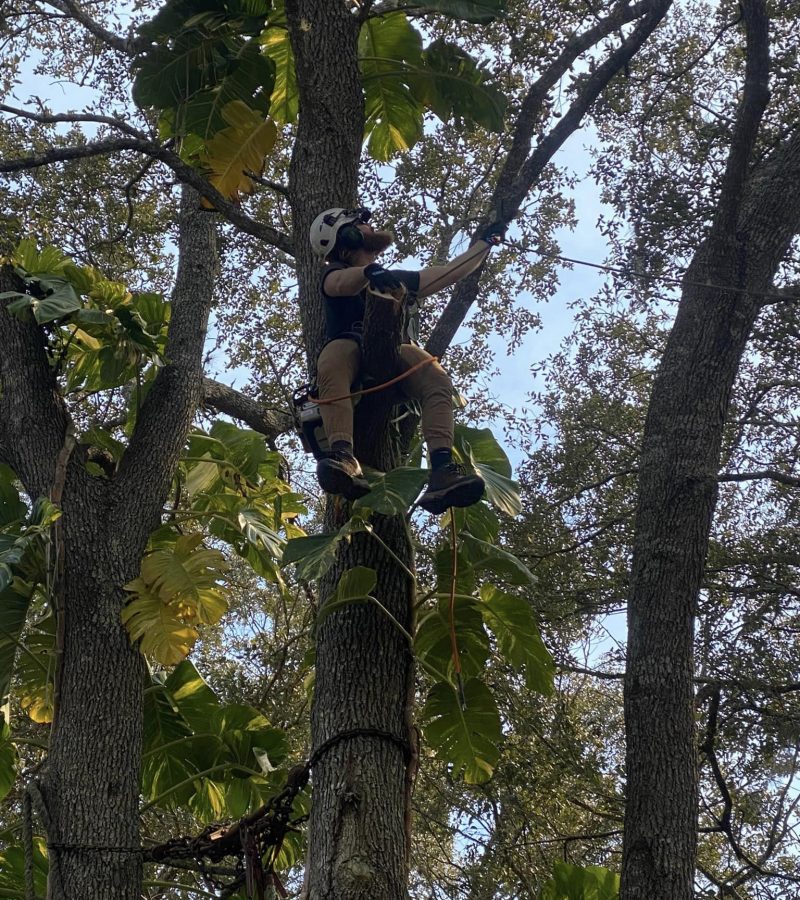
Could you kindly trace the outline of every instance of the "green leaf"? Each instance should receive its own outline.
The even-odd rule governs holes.
[[[165,688],[180,714],[195,732],[207,731],[210,718],[221,708],[219,698],[199,673],[191,661],[185,659],[175,667],[166,680]]]
[[[13,786],[16,779],[16,768],[18,760],[16,749],[11,740],[11,734],[9,725],[5,720],[4,715],[0,711],[0,801],[8,794]]]
[[[26,591],[16,589],[24,586],[18,582],[0,591],[0,710],[7,705],[15,658],[17,654],[19,640],[23,630],[33,594],[32,588]]]
[[[319,611],[317,618],[317,627],[333,612],[342,607],[354,603],[364,603],[369,601],[369,597],[377,582],[377,575],[374,569],[358,566],[346,571],[342,574],[334,594],[326,600]]]
[[[132,88],[132,97],[137,106],[164,109],[177,106],[188,100],[208,84],[213,84],[224,71],[225,61],[218,52],[219,37],[196,29],[180,33],[169,45],[164,44],[153,47],[135,61],[134,67],[137,71]]]
[[[594,866],[583,868],[564,862],[556,862],[553,867],[553,878],[544,884],[539,896],[540,900],[619,900],[620,876],[604,867]]]
[[[489,571],[501,576],[508,583],[516,585],[533,585],[537,584],[537,578],[524,563],[511,553],[495,545],[478,539],[467,532],[463,532],[461,538],[465,552],[474,572]]]
[[[21,498],[16,486],[17,482],[15,474],[8,466],[0,464],[0,529],[24,519],[27,513],[27,507]]]
[[[46,724],[52,721],[55,665],[55,622],[53,616],[47,616],[30,628],[16,662],[15,673],[15,692],[21,707],[33,722],[40,724]]]
[[[446,676],[455,685],[455,673],[450,632],[449,598],[439,598],[435,608],[424,614],[418,625],[414,641],[415,651],[422,664]],[[474,601],[464,597],[456,597],[454,612],[455,630],[461,664],[464,676],[468,678],[478,675],[483,670],[489,654],[489,639],[485,630],[481,613]]]
[[[137,596],[122,609],[121,616],[132,642],[141,641],[140,649],[145,656],[151,657],[163,665],[174,665],[184,659],[191,651],[199,635],[197,629],[190,625],[169,605],[164,603],[159,597],[146,592],[146,585],[137,583],[139,578],[125,587],[129,590],[136,590]]]
[[[0,852],[0,897],[14,898],[20,900],[24,900],[25,866],[25,853],[22,847],[14,845]],[[46,841],[44,837],[34,836],[32,841],[33,851],[33,865],[34,887],[36,898],[45,897],[47,893],[48,859],[47,858]]]
[[[11,257],[12,264],[20,267],[28,274],[62,273],[72,260],[56,248],[51,246],[44,246],[40,252],[34,239],[26,238],[20,242]]]
[[[252,191],[253,182],[245,173],[250,172],[259,173],[263,169],[266,156],[273,147],[277,137],[277,130],[274,122],[264,117],[239,100],[233,100],[222,109],[222,116],[229,126],[217,132],[206,144],[206,150],[200,157],[201,164],[209,171],[208,180],[227,199],[237,199],[240,194]]]
[[[262,53],[258,39],[251,39],[243,44],[230,62],[226,72],[213,88],[200,92],[189,101],[182,113],[183,130],[197,135],[206,140],[227,126],[222,110],[234,100],[242,101],[251,109],[265,116],[269,110],[269,99],[273,89],[274,75],[274,63]]]
[[[463,772],[465,782],[472,784],[481,783],[490,779],[499,756],[499,744],[502,737],[500,716],[492,694],[482,681],[472,677],[464,686],[466,709],[462,709],[457,692],[451,685],[444,683],[435,684],[429,694],[421,716],[429,722],[424,729],[426,738],[439,756],[453,766],[453,775],[457,776]]]
[[[552,657],[544,644],[534,619],[530,604],[525,599],[505,593],[490,585],[484,585],[480,590],[484,620],[494,634],[501,654],[514,667],[524,671],[528,688],[549,696],[553,689],[554,663]]]
[[[478,24],[488,24],[505,14],[506,0],[432,0],[423,2],[407,4],[411,9],[421,7],[427,10],[433,10],[449,17]]]
[[[273,62],[275,73],[274,85],[270,102],[269,115],[280,124],[291,124],[296,120],[298,112],[298,89],[294,56],[281,0],[275,3],[275,12],[270,17],[270,25],[262,34],[260,39],[267,55]]]
[[[500,531],[500,523],[493,509],[484,502],[478,502],[468,507],[462,508],[452,508],[450,512],[455,515],[457,531],[460,535],[463,531],[467,531],[476,537],[490,543],[495,543]]]
[[[51,277],[46,282],[42,279],[41,284],[51,290],[45,298],[32,300],[31,305],[37,324],[43,324],[57,320],[69,315],[82,307],[82,303],[71,284],[65,278]]]
[[[143,796],[149,801],[174,788],[204,768],[192,759],[194,748],[191,729],[173,705],[166,687],[155,678],[147,687],[144,694],[143,721],[143,755],[141,781]],[[191,782],[165,798],[163,805],[170,806],[187,802],[193,791]]]
[[[502,131],[504,123],[505,100],[499,90],[486,82],[487,75],[468,54],[456,45],[440,39],[432,43],[423,53],[423,65],[414,69],[412,79],[416,97],[445,123],[453,119],[470,124],[476,124],[495,132]]]
[[[286,735],[281,729],[270,727],[267,719],[253,707],[239,704],[232,704],[220,708],[210,716],[209,724],[212,731],[219,734],[228,752],[226,759],[231,763],[233,777],[248,778],[252,776],[248,769],[260,770],[277,768],[288,756],[288,745]]]
[[[287,542],[281,562],[282,567],[297,562],[297,577],[310,580],[319,579],[334,565],[340,540],[349,540],[353,533],[364,530],[364,520],[354,513],[341,529],[337,532],[291,539]]]
[[[512,517],[520,514],[522,509],[518,484],[510,478],[512,470],[508,458],[489,429],[474,429],[456,425],[454,447],[461,461],[469,462],[486,483],[486,498],[490,504]]]
[[[409,23],[404,13],[396,12],[380,18],[365,20],[359,36],[359,55],[361,59],[362,80],[365,90],[365,134],[369,137],[368,150],[375,159],[385,161],[398,152],[411,148],[422,136],[422,108],[410,88],[406,74],[408,65],[415,66],[421,63],[421,36]]]
[[[383,474],[370,469],[366,475],[371,487],[370,493],[355,502],[354,508],[368,509],[386,516],[403,515],[407,512],[427,481],[429,471],[417,468],[400,467]]]

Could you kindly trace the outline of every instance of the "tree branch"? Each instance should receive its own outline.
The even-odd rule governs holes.
[[[720,189],[720,198],[713,229],[720,229],[722,233],[728,233],[733,229],[742,204],[745,185],[761,120],[769,99],[769,75],[770,61],[769,38],[769,19],[764,0],[741,0],[741,7],[746,27],[746,60],[744,89],[731,141],[731,145]]]
[[[794,487],[800,487],[800,477],[792,476],[777,470],[762,470],[760,471],[737,473],[723,473],[718,476],[717,480],[720,482],[742,482],[756,480],[771,480],[786,485]]]
[[[62,113],[58,114],[46,113],[40,113],[15,107],[5,104],[0,104],[0,111],[19,117],[44,124],[54,124],[63,122],[76,123],[89,122],[109,125],[122,131],[130,136],[143,141],[149,141],[148,135],[124,121],[114,117],[87,113]]]
[[[204,378],[202,382],[202,405],[230,416],[243,422],[255,431],[272,440],[293,429],[293,421],[288,412],[281,412],[268,409],[244,394],[230,387],[209,378]]]
[[[133,537],[144,548],[150,531],[156,523],[201,397],[202,358],[218,263],[215,217],[200,209],[198,193],[184,186],[181,204],[178,269],[172,300],[172,314],[169,326],[165,353],[166,363],[159,373],[138,415],[136,425],[119,467],[116,483],[120,521],[116,525],[122,533],[134,529],[140,529]],[[133,517],[128,514],[131,506],[137,506],[144,514]]]
[[[71,17],[107,46],[127,56],[131,56],[139,49],[138,42],[132,37],[124,38],[107,29],[89,16],[83,8],[73,0],[47,0],[48,4]]]
[[[7,311],[10,299],[0,299],[0,344],[3,348],[0,354],[0,461],[10,466],[21,480],[31,498],[49,495],[59,454],[63,445],[68,422],[68,415],[57,389],[52,369],[47,360],[44,333],[28,313],[22,321]],[[9,266],[0,269],[0,291],[22,290],[22,286]]]
[[[497,216],[509,220],[517,214],[525,198],[557,151],[577,128],[588,109],[617,73],[628,63],[664,17],[673,0],[651,0],[633,7],[623,4],[607,19],[576,39],[553,64],[556,68],[551,75],[542,75],[538,94],[534,85],[526,100],[515,130],[515,136],[509,156],[502,170],[491,202]],[[589,46],[590,37],[596,41],[617,28],[622,22],[629,21],[633,10],[646,11],[642,20],[629,36],[584,81],[568,111],[540,142],[532,154],[521,164],[523,150],[530,142],[540,109],[549,87],[545,88],[550,78],[558,81],[572,61]],[[441,357],[446,351],[476,298],[483,265],[458,285],[434,329],[426,346],[431,354]]]
[[[238,228],[293,256],[293,245],[289,237],[273,228],[251,218],[214,188],[200,172],[187,164],[175,153],[167,147],[151,141],[131,137],[109,139],[87,143],[81,146],[57,147],[38,155],[0,160],[0,173],[10,173],[68,161],[129,150],[133,150],[159,160],[167,165],[183,183],[191,186],[211,203],[230,222]]]

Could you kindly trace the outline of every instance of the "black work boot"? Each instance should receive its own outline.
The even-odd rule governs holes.
[[[347,500],[355,500],[369,493],[371,489],[362,472],[360,465],[351,452],[341,449],[334,449],[328,457],[319,461],[317,467],[317,475],[320,486],[326,493],[343,495]]]
[[[452,507],[466,507],[477,503],[484,493],[485,483],[478,474],[467,474],[464,466],[451,462],[446,465],[435,469],[431,472],[426,489],[416,504],[428,512],[437,515]]]

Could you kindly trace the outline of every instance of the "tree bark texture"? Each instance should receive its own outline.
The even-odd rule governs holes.
[[[182,205],[179,262],[165,362],[137,418],[137,424],[118,471],[109,480],[92,476],[85,469],[85,449],[78,445],[70,452],[68,411],[47,358],[43,332],[32,320],[18,321],[0,305],[0,335],[7,350],[0,363],[0,459],[15,469],[31,499],[44,494],[60,502],[64,514],[52,532],[53,586],[51,602],[56,619],[56,708],[46,766],[39,785],[31,786],[43,802],[34,804],[46,829],[51,862],[48,895],[53,900],[139,900],[142,870],[138,831],[139,771],[141,762],[143,661],[137,647],[132,646],[119,614],[127,598],[122,586],[137,576],[150,532],[158,525],[163,504],[201,396],[202,355],[216,268],[215,216],[199,209],[198,194],[185,188]]]
[[[750,172],[749,165],[766,97],[768,58],[764,7],[758,2],[743,5],[748,28],[748,67],[745,92],[715,222],[688,270],[677,315],[653,388],[643,438],[628,616],[629,628],[625,699],[627,750],[627,791],[621,900],[688,900],[692,897],[696,844],[698,768],[695,738],[693,683],[694,621],[716,499],[721,444],[732,388],[755,320],[778,268],[800,226],[800,134],[789,139],[761,166]],[[705,284],[732,286],[725,291]]]
[[[354,730],[372,733],[348,737],[330,745],[314,767],[306,887],[308,900],[391,900],[407,896],[408,853],[407,832],[408,789],[407,778],[408,702],[413,660],[405,638],[383,613],[370,605],[346,607],[324,621],[318,633],[315,694],[312,716],[312,746],[315,751],[329,741]],[[286,0],[287,19],[297,66],[300,112],[289,177],[302,323],[309,367],[313,374],[324,337],[324,321],[319,288],[320,266],[312,254],[308,236],[312,220],[325,208],[355,206],[364,123],[364,105],[358,65],[357,43],[360,21],[344,4],[321,0]],[[406,629],[410,627],[412,581],[374,538],[361,533],[342,551],[334,569],[320,586],[321,598],[330,596],[344,571],[358,565],[374,568],[379,575],[375,595]],[[382,400],[364,404],[357,413],[357,451],[362,462],[387,469],[398,463],[386,425],[388,410]],[[409,568],[413,565],[409,535],[402,519],[375,518],[374,530]],[[339,527],[349,512],[347,507],[330,502],[326,526]],[[367,329],[364,347],[369,345],[376,333]],[[398,338],[397,327],[379,343]],[[383,356],[382,368],[391,368],[391,357]]]

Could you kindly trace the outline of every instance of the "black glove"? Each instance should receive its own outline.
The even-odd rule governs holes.
[[[364,273],[368,280],[371,287],[378,291],[391,292],[399,289],[403,287],[403,283],[390,271],[385,269],[377,263],[368,264],[364,269]]]
[[[499,245],[505,239],[505,235],[508,227],[508,222],[500,221],[495,221],[481,228],[478,237],[493,246]]]

